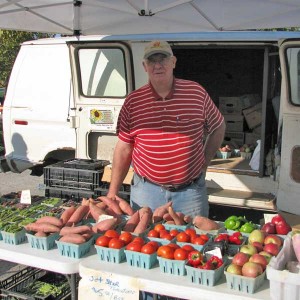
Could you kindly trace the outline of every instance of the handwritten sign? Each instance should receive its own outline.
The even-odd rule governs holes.
[[[89,272],[89,274],[85,274],[80,281],[79,285],[78,298],[80,300],[87,300],[85,299],[94,300],[98,299],[111,300],[139,300],[139,290],[136,283],[134,279],[129,277],[119,275],[106,272],[96,271],[92,272]]]
[[[24,204],[31,204],[31,195],[30,190],[22,190],[21,195],[20,202]]]

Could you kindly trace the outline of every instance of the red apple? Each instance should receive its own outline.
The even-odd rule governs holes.
[[[243,252],[239,252],[235,254],[232,260],[232,263],[239,266],[243,266],[245,263],[249,261],[249,255]]]
[[[265,223],[262,227],[261,230],[268,234],[276,234],[276,226],[275,224],[271,222],[269,222]]]
[[[251,244],[254,242],[258,242],[263,243],[265,238],[265,234],[262,230],[258,229],[256,229],[252,231],[249,235],[248,239],[248,243]]]
[[[248,262],[244,264],[242,268],[242,275],[247,277],[251,277],[254,278],[262,274],[263,273],[263,269],[261,265],[257,263],[253,262]]]
[[[263,270],[265,270],[268,263],[268,261],[266,257],[258,253],[253,255],[252,255],[249,260],[249,262],[253,262],[258,263],[262,266]]]
[[[277,244],[280,248],[282,245],[282,241],[280,237],[276,235],[272,234],[268,235],[267,235],[264,241],[264,243],[265,245],[270,243]]]
[[[271,220],[271,224],[272,223],[276,225],[278,223],[283,221],[286,222],[283,216],[279,214],[278,214],[274,216],[273,216]]]
[[[265,251],[269,253],[274,256],[275,256],[279,253],[280,249],[278,245],[276,244],[270,243],[265,245],[264,246],[263,251]]]
[[[226,271],[229,273],[237,275],[242,275],[242,267],[234,264],[232,263],[227,267]]]
[[[256,247],[257,251],[258,252],[263,251],[263,244],[259,242],[253,242],[252,245]]]
[[[259,252],[260,255],[262,255],[267,259],[268,263],[269,263],[271,259],[271,258],[274,256],[269,253],[270,252],[263,251]]]
[[[250,256],[251,256],[256,253],[257,253],[257,251],[256,247],[250,244],[245,244],[247,245],[243,245],[240,249],[240,253],[241,252],[248,254]]]
[[[285,235],[289,233],[292,229],[290,225],[284,221],[281,221],[276,224],[276,230],[277,234]]]

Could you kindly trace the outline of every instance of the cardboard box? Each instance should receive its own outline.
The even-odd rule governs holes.
[[[226,130],[230,132],[243,132],[244,128],[244,116],[242,115],[229,114],[225,114],[223,115],[226,123]]]
[[[250,129],[252,129],[260,125],[262,121],[262,103],[259,103],[255,105],[242,111],[245,118],[247,124]]]
[[[242,109],[245,109],[253,106],[261,102],[261,97],[257,94],[245,94],[240,97],[240,100]]]
[[[103,182],[111,182],[111,178],[112,168],[111,166],[106,166],[104,170],[104,173],[102,179]],[[132,167],[131,169],[131,166],[123,182],[123,184],[127,184],[130,185],[133,177],[134,172]]]
[[[237,97],[219,97],[219,109],[222,114],[237,114],[242,115],[242,108],[240,100],[240,97],[236,96]]]

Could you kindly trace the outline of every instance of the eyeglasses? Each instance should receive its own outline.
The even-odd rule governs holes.
[[[150,67],[154,67],[157,63],[161,65],[161,66],[165,66],[169,63],[170,59],[170,56],[160,56],[156,57],[149,57],[146,61],[147,65],[152,66]]]

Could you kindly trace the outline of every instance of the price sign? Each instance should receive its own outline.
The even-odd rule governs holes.
[[[139,290],[138,285],[135,279],[130,277],[114,274],[107,272],[102,272],[98,270],[90,270],[87,275],[86,271],[79,284],[78,299],[81,300],[87,300],[85,299],[94,300],[98,299],[109,300],[139,300]]]
[[[31,201],[31,195],[30,190],[23,190],[21,193],[21,197],[20,202],[24,204],[29,204],[33,203]]]

